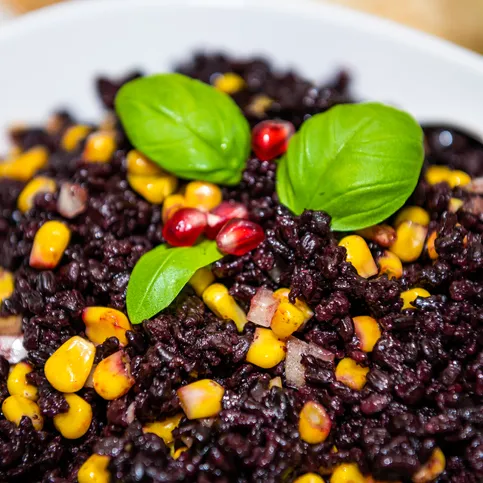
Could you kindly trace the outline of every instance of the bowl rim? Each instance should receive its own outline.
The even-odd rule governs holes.
[[[336,25],[386,39],[415,48],[427,54],[476,71],[483,75],[483,56],[477,53],[446,40],[384,18],[352,9],[346,6],[308,0],[191,0],[83,0],[55,4],[29,13],[8,22],[0,28],[0,43],[10,42],[27,34],[32,30],[45,27],[68,19],[80,19],[114,10],[121,11],[146,7],[167,8],[180,8],[193,7],[216,10],[248,11],[268,13],[272,12],[286,14],[295,19],[312,18],[328,19]]]

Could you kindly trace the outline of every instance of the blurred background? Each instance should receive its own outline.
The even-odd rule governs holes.
[[[483,20],[483,0],[312,0],[316,1],[324,1],[341,4],[389,18],[446,39],[483,54],[483,28],[481,28]],[[0,27],[16,16],[55,3],[63,1],[83,1],[81,0],[0,0]],[[301,0],[279,0],[296,2]]]

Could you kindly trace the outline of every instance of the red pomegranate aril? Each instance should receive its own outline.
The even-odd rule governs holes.
[[[207,217],[205,213],[195,208],[182,208],[174,213],[165,224],[163,228],[163,236],[167,243],[173,246],[179,247],[182,246],[190,246],[194,245],[198,238],[204,231],[207,225]]]
[[[216,238],[216,242],[219,250],[226,254],[241,256],[258,247],[265,239],[265,235],[261,226],[248,220],[240,219],[231,219],[221,229]]]
[[[256,156],[262,161],[266,161],[271,160],[285,153],[286,152],[289,140],[295,131],[293,124],[288,121],[276,120],[266,120],[256,124],[252,130],[252,149]]]
[[[205,234],[209,239],[214,240],[223,226],[228,220],[236,218],[241,219],[248,219],[248,211],[244,204],[235,202],[225,201],[210,211],[207,220],[208,225],[206,228]]]

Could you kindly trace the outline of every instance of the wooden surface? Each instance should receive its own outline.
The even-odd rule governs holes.
[[[447,39],[483,53],[483,0],[319,0],[346,5],[361,10],[392,19]],[[63,0],[0,0],[1,3],[5,4],[17,12],[21,13]]]

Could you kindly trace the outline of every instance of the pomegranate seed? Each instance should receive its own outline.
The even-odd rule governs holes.
[[[252,131],[252,149],[257,157],[262,161],[271,160],[285,153],[287,149],[289,139],[294,134],[295,130],[293,124],[287,121],[275,120],[266,120],[255,125]]]
[[[195,208],[182,208],[174,213],[166,223],[163,228],[163,236],[168,243],[173,246],[192,246],[204,231],[207,225],[207,218],[205,213]]]
[[[265,235],[261,226],[253,222],[247,220],[234,218],[228,221],[221,229],[216,238],[216,242],[219,250],[227,254],[239,256],[243,255],[254,249],[264,241]]]
[[[235,218],[244,219],[248,219],[248,210],[243,204],[226,200],[210,211],[208,215],[206,233],[207,238],[214,240],[225,223],[229,220]]]

